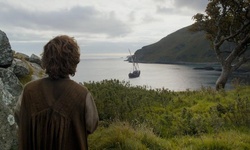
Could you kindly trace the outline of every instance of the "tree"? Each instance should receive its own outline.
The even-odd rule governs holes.
[[[216,54],[217,58],[221,65],[222,69],[221,75],[219,77],[216,82],[216,89],[224,88],[230,75],[242,65],[250,60],[250,24],[250,0],[208,0],[209,2],[205,11],[206,14],[197,13],[193,18],[195,22],[192,26],[192,31],[205,31],[207,37],[211,42],[212,47]]]

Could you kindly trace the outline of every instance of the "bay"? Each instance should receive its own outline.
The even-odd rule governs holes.
[[[140,77],[131,79],[128,78],[128,74],[132,69],[132,64],[124,60],[124,58],[100,58],[102,59],[94,58],[88,59],[82,59],[78,65],[76,75],[71,78],[77,82],[87,82],[94,81],[96,82],[104,80],[117,79],[121,81],[129,82],[133,86],[145,86],[152,89],[163,88],[175,91],[196,90],[202,87],[215,87],[215,83],[220,74],[220,71],[210,70],[197,70],[193,68],[198,67],[202,64],[190,64],[186,65],[172,64],[159,64],[139,63],[141,73]],[[227,84],[227,88],[231,88],[231,84]]]

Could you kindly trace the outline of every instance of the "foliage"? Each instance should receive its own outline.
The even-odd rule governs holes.
[[[217,81],[217,90],[221,87],[224,88],[229,76],[232,72],[236,70],[243,64],[250,60],[250,54],[249,50],[250,40],[250,0],[209,0],[206,10],[206,15],[198,13],[192,18],[196,21],[192,28],[193,31],[205,31],[208,39],[212,42],[213,48],[215,52],[218,59],[222,66],[222,71],[221,75]]]
[[[237,87],[237,89],[229,91],[216,91],[210,88],[202,88],[196,91],[192,91],[174,92],[167,89],[151,89],[146,86],[141,86],[133,87],[127,82],[115,80],[104,80],[100,82],[95,82],[83,83],[92,92],[98,109],[101,123],[97,131],[90,137],[90,141],[92,149],[139,149],[138,146],[142,149],[182,149],[186,147],[197,149],[231,149],[240,147],[244,149],[250,148],[250,136],[248,135],[250,130],[250,98],[249,100],[250,87],[246,86],[242,87]],[[237,133],[237,136],[233,136],[229,139],[227,136],[232,133]],[[152,142],[145,145],[145,139],[146,143],[150,141]],[[246,137],[243,141],[240,137]],[[163,147],[161,143],[166,143]],[[232,144],[230,141],[234,141]]]

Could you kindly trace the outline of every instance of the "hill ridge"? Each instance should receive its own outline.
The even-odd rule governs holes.
[[[173,63],[194,62],[217,62],[216,56],[211,47],[210,41],[208,41],[205,37],[205,33],[201,31],[202,32],[193,32],[188,29],[192,26],[187,26],[176,31],[159,40],[158,42],[148,45],[144,46],[140,49],[135,52],[135,56],[136,56],[138,62],[151,63]]]

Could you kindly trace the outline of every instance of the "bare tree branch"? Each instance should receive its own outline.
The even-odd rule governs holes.
[[[238,30],[232,35],[225,37],[224,40],[228,40],[233,38],[240,34],[243,30],[250,26],[250,21],[249,21],[245,24]]]
[[[250,57],[244,58],[246,57],[242,57],[239,61],[240,62],[236,63],[233,67],[232,65],[231,71],[233,71],[237,70],[240,66],[248,61],[250,61]]]

